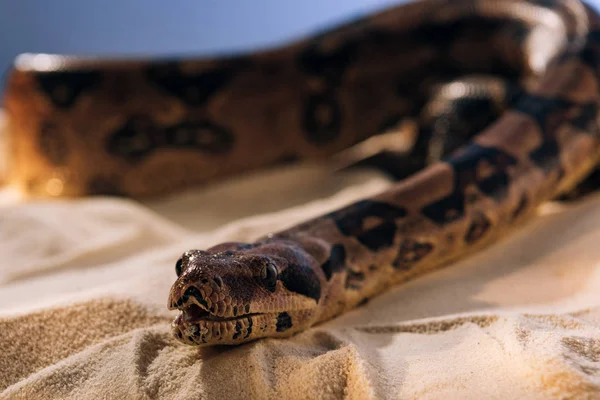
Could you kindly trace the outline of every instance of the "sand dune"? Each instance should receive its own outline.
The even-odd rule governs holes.
[[[387,292],[362,307],[335,320],[285,340],[263,340],[236,347],[193,348],[173,340],[168,326],[175,313],[166,310],[167,293],[175,278],[174,262],[181,252],[227,240],[249,240],[383,189],[390,183],[374,173],[354,173],[336,177],[317,167],[297,167],[250,177],[148,204],[105,198],[55,202],[20,202],[6,188],[0,197],[0,399],[71,398],[75,399],[122,398],[141,399],[248,398],[463,398],[600,398],[600,195],[570,206],[543,206],[538,217],[509,238],[483,252]],[[274,185],[283,196],[264,196]]]

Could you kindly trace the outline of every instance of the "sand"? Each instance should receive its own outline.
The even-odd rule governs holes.
[[[0,191],[0,399],[181,399],[214,398],[222,399],[391,398],[474,398],[600,398],[600,195],[572,205],[548,204],[540,209],[540,215],[512,236],[473,256],[385,293],[355,311],[289,339],[256,341],[239,347],[193,348],[173,340],[168,326],[176,313],[166,310],[167,294],[175,278],[174,262],[186,249],[203,248],[225,240],[249,240],[382,190],[391,183],[374,172],[354,172],[336,176],[317,166],[299,166],[246,177],[158,201],[141,203],[117,198],[25,202],[7,188]]]

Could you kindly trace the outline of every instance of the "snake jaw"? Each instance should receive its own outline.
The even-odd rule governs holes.
[[[234,321],[238,319],[246,318],[250,316],[261,315],[261,313],[251,313],[228,317],[224,317],[212,314],[208,311],[194,303],[186,305],[180,309],[181,313],[181,318],[183,322],[190,323],[202,321],[211,321],[215,322],[228,321]]]
[[[220,316],[210,312],[204,305],[199,303],[195,297],[191,297],[185,302],[176,306],[180,313],[172,323],[172,330],[176,338],[183,343],[191,345],[218,344],[216,343],[229,344],[242,342],[253,339],[251,335],[254,323],[262,318],[267,317],[268,314],[256,313],[250,313],[233,316]]]
[[[195,299],[189,301],[182,306],[175,308],[180,311],[181,311],[182,319],[187,322],[195,322],[203,320],[208,321],[228,321],[245,318],[249,316],[258,315],[262,313],[249,313],[229,316],[216,314],[210,311],[202,305],[199,304]]]
[[[308,321],[311,310],[297,305],[286,305],[285,310],[252,310],[250,304],[232,306],[229,302],[225,307],[218,307],[211,301],[212,297],[205,296],[205,288],[198,289],[194,286],[176,288],[172,293],[169,303],[169,309],[180,311],[172,323],[172,330],[175,337],[184,344],[193,345],[232,344],[239,344],[267,336],[283,337],[292,334],[303,326],[301,321]],[[182,295],[180,289],[185,289]]]
[[[181,313],[178,319],[179,322],[192,323],[202,321],[212,321],[216,322],[225,321],[233,321],[245,318],[249,316],[259,315],[262,313],[249,313],[249,307],[244,308],[245,313],[237,313],[238,307],[235,307],[236,311],[232,314],[222,311],[216,306],[211,304],[209,300],[207,301],[203,291],[191,286],[185,290],[184,294],[176,300],[170,299],[169,306],[169,310],[179,310]]]

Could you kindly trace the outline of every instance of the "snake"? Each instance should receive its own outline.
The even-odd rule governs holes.
[[[531,218],[540,204],[580,190],[590,179],[597,184],[600,153],[600,18],[591,6],[578,0],[423,0],[383,9],[290,43],[263,50],[195,59],[141,60],[110,60],[52,55],[22,55],[9,75],[4,100],[13,134],[11,180],[32,193],[55,196],[114,194],[136,197],[168,193],[201,182],[291,160],[329,157],[370,138],[400,134],[402,123],[412,120],[414,139],[411,149],[402,153],[388,149],[369,159],[397,179],[383,192],[249,242],[225,242],[207,249],[186,251],[175,263],[177,277],[168,294],[168,309],[179,311],[172,324],[173,335],[183,343],[196,346],[236,345],[263,338],[287,338],[353,310],[394,286],[430,272],[497,242]]]

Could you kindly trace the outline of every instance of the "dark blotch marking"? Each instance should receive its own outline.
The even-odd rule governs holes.
[[[299,55],[298,62],[301,69],[306,73],[313,76],[323,78],[330,83],[335,85],[339,82],[347,68],[353,63],[356,58],[357,48],[356,43],[347,41],[336,48],[332,50],[324,50],[318,41],[306,47]]]
[[[429,162],[438,161],[457,150],[476,134],[486,128],[489,124],[500,116],[500,110],[505,108],[512,98],[516,91],[506,82],[502,82],[507,97],[499,99],[488,84],[476,81],[468,77],[453,79],[448,83],[441,85],[433,91],[428,101],[429,107],[425,106],[426,113],[422,117],[422,121],[414,148],[427,156]],[[449,85],[463,84],[465,91],[464,96],[459,98],[449,95]]]
[[[149,119],[144,117],[135,117],[129,119],[118,129],[107,138],[106,145],[106,149],[108,153],[123,158],[129,162],[135,163],[139,161],[150,153],[157,145],[156,140],[161,134],[158,127]]]
[[[578,114],[570,121],[571,125],[572,125],[580,130],[584,133],[598,137],[600,133],[599,129],[600,129],[598,122],[597,124],[598,112],[598,105],[594,102],[590,102],[584,104],[580,106]]]
[[[250,309],[250,305],[248,304],[246,304],[245,307],[245,312],[246,314],[249,313]]]
[[[357,307],[360,307],[366,305],[369,301],[369,299],[367,298],[363,298],[357,305]]]
[[[185,121],[179,124],[171,126],[159,126],[153,121],[146,117],[134,117],[129,119],[119,128],[106,139],[106,149],[108,153],[122,158],[132,163],[136,163],[159,149],[171,148],[196,151],[211,154],[220,154],[228,151],[232,148],[234,141],[233,134],[224,127],[215,124],[207,120],[193,121]]]
[[[472,219],[471,225],[469,227],[464,239],[466,243],[471,244],[475,243],[479,240],[488,232],[491,227],[491,222],[488,217],[484,214],[479,212],[474,215]]]
[[[491,147],[486,147],[473,144],[468,147],[464,152],[448,160],[455,172],[455,188],[457,187],[464,191],[468,185],[474,184],[487,196],[491,197],[498,201],[502,200],[506,197],[509,181],[509,177],[506,170],[509,166],[517,165],[517,159],[505,152],[499,149]],[[477,175],[478,165],[483,162],[488,165],[493,171],[491,175],[482,179],[478,179]]]
[[[60,72],[53,72],[38,74],[37,79],[39,87],[45,92],[55,106],[66,109],[72,107],[80,95],[86,91],[98,85],[102,79],[102,74],[98,71],[62,71]]]
[[[174,62],[169,62],[161,65],[151,67],[147,69],[146,74],[150,81],[165,91],[169,93],[188,105],[196,107],[205,105],[215,93],[230,83],[236,72],[237,66],[234,64],[200,72],[190,73],[184,73],[180,68],[178,64]]]
[[[362,285],[365,279],[365,276],[363,272],[358,271],[354,271],[349,269],[347,272],[345,287],[346,289],[355,290],[359,290]]]
[[[316,274],[309,266],[298,264],[289,264],[287,268],[280,273],[280,280],[286,289],[313,299],[318,303],[321,295],[321,288],[319,280]]]
[[[495,174],[481,181],[478,186],[481,191],[488,196],[498,198],[496,199],[500,200],[506,196],[509,183],[509,179],[508,174],[504,173]]]
[[[277,318],[276,329],[277,332],[283,332],[287,330],[293,326],[291,318],[287,312],[283,312],[279,314]]]
[[[394,220],[406,216],[407,212],[404,208],[381,202],[370,200],[362,200],[327,215],[327,217],[332,218],[339,230],[346,236],[354,237],[362,244],[372,251],[377,251],[392,246],[396,232],[396,226]],[[365,220],[372,217],[383,219],[380,224],[368,229],[363,227]]]
[[[387,248],[393,245],[397,227],[395,221],[388,220],[383,222],[379,225],[371,229],[367,230],[362,234],[356,237],[360,243],[366,246],[366,247],[375,251],[383,248]]]
[[[549,98],[524,92],[520,95],[513,108],[513,110],[527,115],[534,119],[542,132],[553,131],[558,125],[563,118],[564,113],[574,106],[574,103],[560,98]]]
[[[590,135],[598,135],[599,131],[597,120],[598,109],[595,103],[578,104],[561,98],[551,98],[529,94],[523,94],[515,105],[514,110],[525,114],[534,119],[540,130],[543,137],[541,144],[529,153],[530,159],[546,174],[558,170],[561,177],[562,171],[559,158],[560,148],[556,137],[557,129],[565,120],[574,127]]]
[[[234,306],[233,309],[233,316],[237,316],[238,311],[238,307],[236,306]]]
[[[235,340],[241,335],[241,331],[242,327],[240,322],[238,321],[236,321],[235,330],[234,334],[232,338]]]
[[[431,220],[441,225],[448,224],[464,216],[465,202],[464,195],[458,191],[454,191],[452,194],[426,206],[422,209],[422,213]]]
[[[248,338],[251,334],[253,329],[253,322],[251,317],[248,317],[247,319],[248,323],[247,332],[245,336],[244,335],[244,339]]]
[[[404,239],[401,243],[396,257],[392,263],[392,266],[396,269],[401,269],[406,270],[412,267],[413,265],[421,260],[431,252],[434,248],[433,244],[428,242],[421,242],[410,239]]]
[[[362,167],[375,168],[388,175],[395,180],[401,180],[406,178],[411,175],[416,173],[425,167],[426,163],[425,157],[417,152],[413,151],[409,153],[392,150],[382,150],[370,156],[365,157],[358,161],[353,163],[345,168],[360,168]]]
[[[600,71],[600,31],[590,31],[587,37],[588,41],[586,48],[580,53],[580,57],[581,61],[588,65],[588,66],[595,71]],[[566,57],[570,57],[573,55],[569,53],[564,55]]]
[[[234,140],[234,136],[229,130],[222,126],[217,125],[207,120],[201,120],[199,121],[185,121],[179,124],[165,128],[164,133],[164,140],[165,146],[176,148],[193,149],[212,154],[221,154],[230,150],[233,146]]]
[[[314,94],[307,99],[302,116],[302,126],[308,140],[313,144],[320,145],[331,141],[338,137],[341,131],[342,117],[342,112],[339,103],[332,94]]]
[[[507,196],[510,179],[506,168],[517,163],[516,158],[497,148],[480,146],[476,144],[472,144],[459,154],[446,160],[454,170],[453,192],[445,197],[424,207],[421,212],[428,218],[439,225],[445,225],[463,217],[465,210],[465,190],[471,185],[476,186],[481,192],[497,201],[502,201]],[[483,179],[479,179],[477,175],[477,165],[482,162],[486,163],[494,172]]]
[[[346,252],[344,246],[340,244],[336,244],[332,246],[329,257],[321,267],[324,272],[327,279],[329,281],[334,273],[338,272],[344,269],[346,260]]]
[[[557,141],[554,139],[548,139],[543,142],[539,147],[534,150],[530,152],[529,156],[532,161],[545,173],[549,173],[556,169],[560,166],[560,161],[558,156],[560,150]]]

